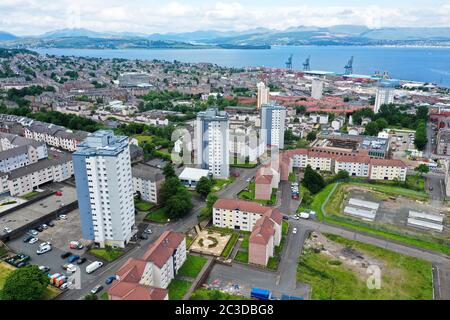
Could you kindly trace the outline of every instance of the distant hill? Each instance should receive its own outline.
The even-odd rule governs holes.
[[[14,40],[18,39],[18,37],[10,33],[6,32],[0,31],[0,41],[7,41]]]
[[[239,47],[244,48],[265,48],[272,45],[439,45],[450,46],[450,28],[391,28],[371,29],[364,26],[354,25],[337,25],[329,27],[297,26],[281,30],[258,28],[240,31],[201,30],[192,32],[176,33],[157,33],[151,34],[128,32],[98,32],[86,29],[67,29],[57,30],[33,37],[20,38],[5,32],[0,32],[1,46],[29,47],[82,48],[206,48],[210,47],[231,48]]]

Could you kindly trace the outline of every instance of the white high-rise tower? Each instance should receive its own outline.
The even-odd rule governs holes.
[[[124,136],[114,136],[112,131],[101,130],[91,134],[77,146],[77,150],[72,154],[75,175],[83,238],[87,240],[94,240],[100,247],[111,246],[125,247],[134,233],[135,219],[131,165],[128,137]]]
[[[279,149],[284,149],[284,139],[285,125],[286,111],[285,107],[273,104],[263,104],[261,110],[261,134],[263,138],[268,146],[275,146]]]
[[[386,104],[390,104],[394,102],[394,92],[393,88],[389,87],[378,87],[377,90],[376,96],[374,109],[374,113],[378,113],[381,106],[381,105]]]
[[[257,85],[257,109],[261,109],[261,107],[263,104],[267,104],[269,101],[269,90],[263,82],[259,82]]]

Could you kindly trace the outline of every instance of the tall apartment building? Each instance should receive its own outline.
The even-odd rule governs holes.
[[[196,145],[196,163],[202,166],[200,167],[207,170],[215,177],[220,178],[229,178],[229,166],[230,160],[229,151],[229,119],[228,114],[224,111],[220,111],[216,108],[210,108],[203,112],[199,112],[197,116],[195,133]]]
[[[381,106],[381,105],[386,104],[390,104],[394,102],[394,89],[390,87],[383,87],[381,86],[377,88],[376,96],[374,109],[374,113],[378,113]]]
[[[314,78],[313,80],[312,78],[311,96],[312,98],[317,100],[321,100],[323,96],[323,92],[324,84],[323,80],[322,80],[318,78]]]
[[[267,104],[269,101],[269,90],[263,82],[259,82],[257,85],[257,109],[260,110],[263,104]]]
[[[273,104],[266,104],[262,105],[261,112],[261,134],[266,144],[266,145],[279,147],[277,149],[284,149],[284,139],[285,125],[286,111],[285,107]]]
[[[445,192],[447,197],[450,197],[450,160],[446,160],[445,163],[444,168],[445,166],[445,178],[444,183],[445,181]]]
[[[91,134],[77,146],[77,150],[73,154],[73,162],[75,174],[83,238],[87,240],[92,240],[101,247],[108,245],[123,247],[128,243],[133,234],[135,222],[132,175],[128,137],[124,136],[114,136],[113,131],[101,130]]]

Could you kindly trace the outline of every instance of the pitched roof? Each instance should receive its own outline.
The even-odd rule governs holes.
[[[380,166],[390,166],[403,167],[407,167],[405,163],[401,160],[395,159],[371,159],[370,162],[371,165]]]
[[[144,260],[132,258],[129,258],[126,263],[120,267],[116,274],[119,277],[120,281],[124,281],[136,283],[139,283],[141,279],[143,272],[144,274],[146,263],[148,263]]]
[[[260,204],[250,201],[230,199],[218,199],[215,203],[213,207],[216,208],[230,210],[238,210],[242,211],[255,213],[264,214],[267,212],[272,210],[272,208],[264,206]]]
[[[150,286],[146,286],[131,282],[121,281],[114,280],[112,285],[108,291],[108,294],[112,296],[117,297],[122,300],[164,300],[168,293],[169,292],[165,289]]]
[[[249,239],[250,244],[254,243],[257,244],[262,244],[266,245],[270,240],[271,237],[275,234],[274,223],[271,219],[266,216],[263,216],[256,222],[252,232]]]
[[[162,268],[164,265],[173,254],[174,250],[177,249],[185,237],[183,233],[176,232],[169,230],[163,233],[156,241],[149,246],[149,248],[143,257],[143,260],[153,262],[157,267]]]
[[[370,157],[366,156],[341,156],[335,159],[337,160],[335,161],[340,162],[359,163],[364,163],[369,164],[371,160]]]

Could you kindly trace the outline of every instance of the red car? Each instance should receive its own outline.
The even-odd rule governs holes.
[[[60,191],[58,191],[54,194],[57,196],[62,196],[62,192]]]

